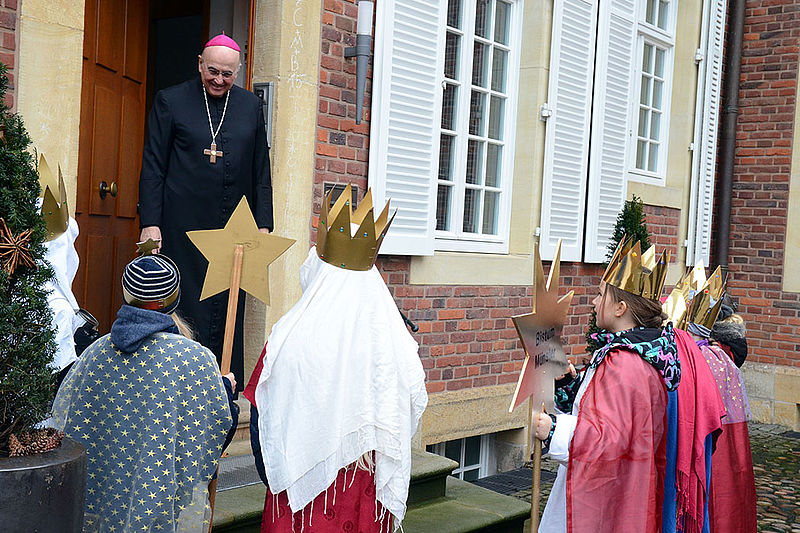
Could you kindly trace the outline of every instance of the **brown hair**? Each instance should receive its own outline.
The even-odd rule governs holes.
[[[606,284],[606,292],[604,295],[608,294],[613,298],[615,302],[625,302],[632,315],[635,322],[640,326],[652,328],[660,328],[667,318],[659,302],[633,294],[618,288],[610,284]]]

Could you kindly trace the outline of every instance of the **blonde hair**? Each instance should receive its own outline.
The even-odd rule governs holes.
[[[181,335],[191,340],[194,340],[195,334],[191,327],[177,312],[172,314],[172,318]]]
[[[739,314],[735,313],[732,313],[732,314],[725,318],[718,321],[718,322],[723,323],[734,323],[743,324],[744,322],[743,318]]]

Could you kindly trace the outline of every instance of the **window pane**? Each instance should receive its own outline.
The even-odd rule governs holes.
[[[645,169],[645,165],[646,151],[647,145],[646,141],[640,140],[637,142],[636,163],[636,168],[643,170]]]
[[[506,45],[509,43],[509,28],[510,12],[511,10],[510,5],[502,1],[498,1],[496,4],[495,23],[494,32],[494,41]]]
[[[656,14],[655,13],[657,0],[646,0],[646,11],[645,18],[646,22],[652,25],[655,25]]]
[[[648,129],[648,110],[640,108],[639,112],[638,135],[640,137],[646,137]]]
[[[459,58],[460,36],[449,31],[446,36],[445,62],[444,67],[444,71],[445,77],[455,80],[459,79],[459,74],[458,70],[459,62]]]
[[[477,0],[476,5],[476,10],[475,33],[477,36],[487,38],[489,37],[489,24],[491,17],[491,0]]]
[[[499,187],[499,178],[501,170],[501,158],[502,148],[500,145],[492,144],[488,144],[487,149],[487,155],[486,174],[485,185],[493,187]]]
[[[450,206],[452,187],[446,184],[438,184],[437,193],[436,230],[448,231],[450,226],[449,222]]]
[[[480,464],[480,448],[481,436],[473,436],[465,439],[465,456],[463,468],[465,468]]]
[[[475,469],[463,472],[463,480],[466,481],[470,482],[477,481],[479,478],[479,469]]]
[[[650,105],[650,99],[651,89],[650,91],[651,78],[645,75],[642,75],[641,90],[640,103],[643,105]]]
[[[652,73],[653,65],[653,48],[651,44],[645,43],[643,49],[642,71],[648,73]]]
[[[455,126],[454,125],[457,99],[456,98],[458,88],[451,84],[445,84],[445,88],[443,92],[442,107],[442,111],[441,128],[449,130],[453,130]]]
[[[461,0],[448,0],[447,25],[456,28],[461,28]]]
[[[652,107],[656,109],[662,109],[662,97],[663,81],[659,80],[653,80],[653,94]]]
[[[469,134],[483,136],[484,134],[484,122],[485,94],[473,90],[471,96],[470,109]]]
[[[657,172],[658,154],[658,150],[659,144],[651,143],[649,147],[648,161],[647,170],[653,172]]]
[[[440,180],[452,181],[453,161],[453,153],[454,137],[450,135],[442,134],[440,141],[439,168],[438,176]]]
[[[502,133],[504,121],[504,105],[505,99],[497,96],[492,96],[490,105],[489,126],[488,136],[493,139],[502,140]]]
[[[466,182],[470,184],[481,184],[481,175],[480,175],[482,160],[484,142],[473,140],[469,140],[468,143],[467,165],[466,172]]]
[[[485,87],[487,86],[488,60],[487,53],[489,46],[476,42],[474,45],[473,61],[472,84],[476,86]]]
[[[480,192],[479,190],[471,189],[465,189],[464,206],[464,216],[462,228],[464,232],[472,233],[476,233],[478,213],[478,199]]]
[[[659,28],[666,31],[667,29],[667,22],[669,10],[669,2],[663,0],[659,2],[659,9],[657,25]]]
[[[505,51],[498,48],[493,49],[492,74],[491,87],[493,91],[505,92],[506,84],[506,70],[508,53]]]
[[[660,113],[652,112],[651,117],[650,131],[649,138],[655,141],[659,141],[660,129],[660,119],[661,115]]]
[[[445,457],[455,461],[461,463],[461,440],[455,440],[446,442],[445,449]]]
[[[482,228],[482,233],[489,235],[497,235],[497,221],[499,196],[498,192],[486,191],[484,193],[484,202]]]
[[[660,48],[655,48],[655,64],[654,73],[656,77],[663,78],[664,74],[664,68],[665,50]]]

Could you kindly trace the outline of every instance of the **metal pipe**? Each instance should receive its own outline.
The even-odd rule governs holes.
[[[726,72],[719,142],[719,178],[718,183],[719,199],[717,215],[716,256],[716,262],[721,268],[725,276],[728,271],[731,213],[737,122],[739,110],[739,94],[745,15],[746,0],[730,0],[730,13],[726,43],[727,52],[724,67]]]

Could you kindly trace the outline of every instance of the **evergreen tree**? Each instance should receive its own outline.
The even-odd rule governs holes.
[[[632,199],[625,202],[622,210],[618,215],[612,237],[607,249],[606,261],[603,265],[604,271],[617,247],[625,236],[640,241],[642,251],[647,250],[650,246],[649,234],[646,226],[642,200],[634,195]],[[591,335],[601,331],[596,322],[596,312],[592,310],[586,336],[587,345],[586,352],[590,354],[603,346],[592,339]]]
[[[11,435],[24,436],[36,424],[47,417],[54,395],[54,377],[48,365],[52,359],[56,348],[45,284],[54,274],[45,260],[45,225],[37,210],[40,188],[34,156],[28,151],[30,140],[20,117],[10,111],[3,101],[8,85],[5,66],[0,63],[0,216],[7,228],[0,222],[0,351],[0,457],[7,456]],[[24,262],[25,257],[33,262]]]

